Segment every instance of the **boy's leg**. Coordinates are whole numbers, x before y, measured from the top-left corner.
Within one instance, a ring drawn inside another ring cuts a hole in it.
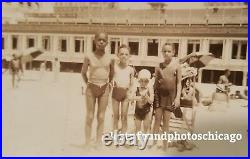
[[[127,122],[127,117],[129,104],[128,100],[124,100],[121,105],[121,113],[122,127],[122,131],[121,129],[122,133],[126,133],[128,125]]]
[[[108,103],[109,95],[109,87],[107,87],[104,94],[100,97],[98,99],[98,103],[97,120],[97,142],[99,143],[101,142],[104,126],[105,114]]]
[[[164,111],[163,114],[163,132],[169,133],[169,125],[170,117],[172,112],[168,111]],[[168,144],[168,141],[165,140],[163,141],[164,145],[164,149],[166,149]]]
[[[163,109],[161,108],[155,108],[155,119],[153,129],[153,134],[159,134],[161,124],[163,113]],[[159,141],[158,140],[154,140],[153,143],[153,145],[157,145],[157,144]]]
[[[95,109],[96,98],[93,96],[91,91],[90,88],[87,87],[86,92],[86,109],[87,107],[86,111],[86,115],[85,128],[85,144],[89,144],[91,139],[92,125],[94,117]]]
[[[112,102],[113,114],[113,130],[118,130],[119,115],[119,108],[120,102],[119,102],[116,100],[112,98]]]
[[[148,133],[150,126],[151,122],[150,124],[151,120],[152,119],[150,119],[152,115],[150,111],[149,113],[147,113],[143,122],[144,132],[144,133]]]
[[[141,129],[141,123],[142,121],[135,118],[135,133],[139,132]]]
[[[159,134],[159,131],[162,119],[163,112],[162,108],[156,108],[155,111],[155,120],[153,129],[153,133],[157,134],[158,132]]]

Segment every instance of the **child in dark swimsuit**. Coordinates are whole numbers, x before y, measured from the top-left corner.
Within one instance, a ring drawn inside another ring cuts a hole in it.
[[[163,131],[167,132],[168,134],[169,128],[169,122],[171,114],[176,108],[180,106],[181,84],[181,76],[180,61],[177,59],[173,59],[173,57],[175,53],[174,46],[169,44],[165,44],[162,49],[162,54],[164,58],[164,62],[159,64],[160,68],[156,68],[155,75],[156,73],[155,86],[154,84],[155,90],[155,101],[154,106],[155,114],[154,133],[159,133],[159,129],[161,122],[162,118],[163,120]],[[164,147],[166,151],[167,145],[167,141],[164,141]]]
[[[148,132],[150,125],[150,119],[152,111],[151,106],[153,102],[154,96],[153,91],[148,85],[151,75],[149,71],[144,69],[139,72],[138,77],[139,87],[137,87],[134,91],[134,95],[133,100],[137,101],[136,102],[135,111],[135,120],[136,132],[139,132],[141,129],[141,125],[143,121],[143,132],[146,133]]]

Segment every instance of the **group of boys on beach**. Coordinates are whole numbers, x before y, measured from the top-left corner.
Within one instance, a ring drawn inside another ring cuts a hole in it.
[[[195,57],[196,53],[192,53],[181,59],[174,59],[175,51],[173,44],[164,44],[162,48],[162,53],[163,61],[155,70],[155,80],[153,88],[148,86],[151,78],[151,72],[145,69],[140,70],[138,74],[138,86],[135,87],[134,80],[135,70],[129,65],[130,53],[130,47],[124,44],[119,47],[117,55],[118,59],[115,59],[109,54],[104,51],[108,43],[108,34],[104,32],[99,32],[95,34],[94,42],[96,47],[95,51],[85,55],[81,72],[83,80],[86,84],[86,112],[85,135],[85,143],[87,146],[91,145],[92,126],[97,102],[97,124],[96,145],[102,144],[101,142],[104,128],[105,114],[109,99],[109,95],[112,95],[113,123],[113,130],[122,133],[126,133],[128,126],[127,120],[129,104],[131,102],[135,102],[135,113],[134,111],[135,129],[136,132],[142,131],[144,133],[149,133],[152,113],[154,112],[155,119],[152,133],[159,133],[161,125],[163,122],[162,129],[165,133],[169,131],[169,120],[173,111],[180,106],[180,101],[182,88],[181,83],[182,77],[180,64],[182,63],[191,57]],[[167,150],[167,142],[163,143],[163,149]],[[119,119],[121,121],[122,125],[121,129],[118,128]],[[141,130],[142,125],[143,129]]]

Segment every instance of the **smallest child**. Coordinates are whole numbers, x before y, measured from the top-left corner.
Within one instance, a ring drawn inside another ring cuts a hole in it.
[[[151,74],[148,70],[144,69],[140,71],[138,75],[138,79],[139,87],[135,87],[137,88],[135,89],[132,97],[132,100],[136,101],[135,108],[135,115],[134,113],[135,120],[135,124],[136,132],[142,131],[141,130],[141,126],[143,121],[143,132],[146,133],[147,133],[150,127],[152,109],[151,108],[153,102],[154,96],[153,89],[149,86],[149,82],[151,78]]]

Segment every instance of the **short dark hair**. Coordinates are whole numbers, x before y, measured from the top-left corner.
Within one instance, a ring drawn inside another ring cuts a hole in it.
[[[101,34],[105,34],[105,35],[108,40],[108,34],[106,32],[102,31],[98,32],[96,32],[94,38],[94,39],[98,39],[96,38]]]
[[[230,72],[230,70],[229,69],[225,69],[224,72],[225,73]]]
[[[118,52],[119,55],[120,49],[124,48],[128,49],[128,50],[130,54],[130,47],[128,45],[124,44],[123,43],[120,47],[119,45]]]
[[[171,46],[173,53],[175,54],[176,49],[175,51],[175,45],[172,43],[166,43],[161,47],[167,46]]]

